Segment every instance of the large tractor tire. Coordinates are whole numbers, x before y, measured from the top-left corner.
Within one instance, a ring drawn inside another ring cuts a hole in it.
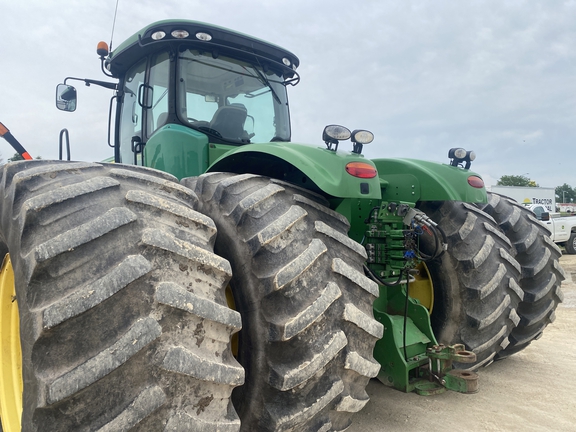
[[[364,248],[346,236],[349,226],[345,218],[327,207],[327,202],[317,195],[265,177],[222,173],[213,173],[183,180],[184,185],[195,190],[199,197],[200,211],[213,219],[218,229],[215,252],[231,262],[233,274],[230,284],[235,308],[242,316],[242,330],[239,334],[238,360],[246,370],[246,383],[233,391],[233,403],[241,419],[242,431],[337,431],[346,429],[350,424],[352,414],[360,410],[369,400],[365,388],[371,377],[377,376],[380,366],[373,358],[373,348],[383,331],[382,325],[373,319],[372,303],[378,294],[377,285],[363,275],[362,267],[366,254]]]
[[[170,176],[156,171],[119,165],[53,161],[24,161],[3,166],[0,171],[0,250],[8,252],[2,270],[2,352],[11,354],[2,358],[2,421],[5,431],[237,431],[241,425],[230,401],[233,388],[244,383],[244,372],[231,353],[230,336],[241,328],[240,314],[227,308],[225,290],[232,273],[228,261],[212,253],[216,230],[212,220],[190,208],[198,197]]]
[[[524,293],[524,297],[518,308],[520,319],[518,326],[512,331],[509,346],[498,354],[496,358],[504,358],[525,348],[534,340],[540,337],[545,327],[555,319],[555,309],[562,300],[561,283],[565,278],[563,270],[559,263],[559,259],[562,254],[559,248],[551,239],[548,231],[534,216],[528,209],[506,197],[492,193],[488,193],[488,203],[481,209],[493,217],[512,244],[515,250],[515,257],[521,266],[521,274],[520,285]]]
[[[477,356],[477,363],[457,365],[459,367],[473,370],[491,364],[499,352],[508,346],[510,333],[520,320],[516,310],[523,293],[518,283],[520,276],[520,266],[511,254],[511,245],[492,218],[473,205],[460,202],[423,202],[420,207],[444,231],[447,248],[439,257],[426,263],[434,290],[434,301],[431,316],[431,324],[438,341],[447,345],[462,343]],[[420,237],[424,251],[432,252],[435,247],[431,236],[424,234]]]

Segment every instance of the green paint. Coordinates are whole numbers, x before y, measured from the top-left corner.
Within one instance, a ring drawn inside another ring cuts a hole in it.
[[[214,162],[220,158],[225,154],[229,152],[235,148],[235,146],[228,145],[222,144],[216,144],[210,143],[208,151],[208,165],[205,169],[206,171],[209,166],[214,164]]]
[[[487,203],[485,188],[478,189],[469,185],[467,177],[474,176],[480,177],[479,175],[471,171],[449,165],[426,161],[411,159],[373,159],[374,163],[378,169],[380,178],[384,181],[381,199],[389,201],[406,201],[415,203],[419,201],[461,201],[473,203]]]
[[[208,140],[207,136],[195,130],[181,125],[169,124],[159,129],[147,142],[144,150],[146,166],[170,173],[180,179],[191,176],[197,176],[201,174],[205,171],[208,164]]]
[[[347,198],[380,199],[380,181],[377,176],[370,179],[363,179],[351,176],[346,170],[346,165],[351,162],[363,162],[373,166],[375,165],[363,156],[348,152],[336,152],[321,148],[303,144],[279,142],[277,143],[248,144],[234,148],[223,155],[211,165],[208,171],[222,171],[240,173],[249,172],[283,180],[294,184],[326,195],[330,198]],[[210,146],[215,153],[219,148]]]

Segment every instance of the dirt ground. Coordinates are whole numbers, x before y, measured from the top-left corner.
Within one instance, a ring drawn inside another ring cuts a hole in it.
[[[367,389],[371,399],[364,409],[353,418],[353,423],[347,432],[406,431],[427,430],[431,431],[452,430],[483,431],[576,431],[576,255],[565,255],[559,260],[568,277],[563,283],[564,302],[557,309],[555,322],[547,327],[542,337],[519,353],[505,360],[496,362],[479,372],[479,393],[469,395],[447,392],[441,395],[425,397],[414,394],[406,394],[382,385],[379,381],[372,380]]]

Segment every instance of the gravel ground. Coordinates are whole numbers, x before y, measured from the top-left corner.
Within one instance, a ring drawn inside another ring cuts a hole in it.
[[[496,362],[479,372],[479,393],[469,395],[448,392],[435,396],[423,397],[412,393],[406,394],[385,386],[376,380],[372,380],[367,389],[371,399],[364,409],[353,418],[353,423],[347,432],[406,431],[427,430],[432,431],[451,430],[486,431],[576,431],[576,297],[576,255],[564,255],[560,261],[568,277],[563,283],[564,301],[556,310],[556,321],[547,327],[542,338],[534,342],[523,351],[505,360]]]

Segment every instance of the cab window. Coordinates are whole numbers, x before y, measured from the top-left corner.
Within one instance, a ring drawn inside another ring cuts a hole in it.
[[[142,139],[143,116],[142,107],[138,99],[140,87],[144,84],[146,65],[146,59],[143,59],[130,69],[126,74],[122,89],[124,94],[120,117],[120,126],[119,130],[120,138],[120,163],[134,164],[134,153],[132,150],[132,141],[134,136]]]

